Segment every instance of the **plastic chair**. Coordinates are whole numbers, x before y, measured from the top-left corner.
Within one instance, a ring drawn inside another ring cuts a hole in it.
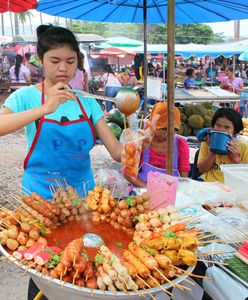
[[[243,91],[239,93],[240,97],[240,111],[241,117],[243,117],[247,118],[248,116],[248,91]]]

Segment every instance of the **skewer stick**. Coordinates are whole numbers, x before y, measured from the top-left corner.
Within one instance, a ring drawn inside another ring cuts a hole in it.
[[[209,237],[217,235],[214,233],[212,234],[211,234],[200,236],[197,237],[198,240],[204,239]]]
[[[56,192],[56,189],[55,188],[52,184],[50,185],[53,192]]]
[[[194,286],[195,286],[195,283],[191,281],[186,278],[183,279],[183,280],[188,283]],[[173,275],[176,276],[178,278],[182,277],[181,276],[177,274]]]
[[[67,267],[66,266],[63,274],[63,276],[65,276],[67,271]]]
[[[151,288],[151,286],[144,280],[138,275],[135,276],[140,279],[141,282],[149,288]],[[153,300],[157,300],[148,290],[144,289],[145,291]]]
[[[50,283],[53,279],[53,277],[51,275],[50,278],[47,280],[46,284]]]
[[[201,240],[200,245],[209,243],[213,243],[218,242],[224,243],[226,242],[220,239],[214,239],[216,240],[212,240],[202,241]]]
[[[10,192],[10,196],[14,199],[20,203],[22,203],[21,197],[15,195],[11,193]]]
[[[192,289],[183,286],[179,284],[175,283],[170,280],[157,268],[154,269],[158,272],[159,272],[159,273],[164,279],[166,281],[174,287],[176,287],[182,290],[187,289],[185,290],[190,290]]]
[[[73,263],[73,267],[75,265],[76,259],[74,256]]]
[[[245,240],[246,239],[248,238],[248,233],[246,233],[246,232],[242,230],[237,227],[235,227],[234,230],[235,230],[239,233],[245,236]]]
[[[5,212],[13,219],[18,223],[21,225],[22,224],[18,219],[14,217],[12,213],[7,209],[0,205],[0,207],[3,207]]]
[[[66,186],[68,186],[69,185],[66,179],[67,178],[63,178]]]
[[[215,264],[213,263],[217,263],[223,265],[228,265],[228,263],[225,263],[221,261],[214,261],[202,259],[197,259],[197,261],[206,262]]]
[[[21,185],[23,184],[18,184],[21,188],[25,190],[26,190],[31,196],[32,192],[24,186]]]
[[[138,290],[133,286],[132,285],[132,289],[141,297],[145,298],[145,296],[141,293],[140,292],[139,290]]]
[[[72,284],[74,285],[76,278],[78,274],[78,269],[76,269],[76,272],[73,278],[73,280]]]
[[[172,293],[168,291],[162,286],[161,285],[156,278],[155,278],[149,274],[149,276],[157,285],[160,289],[171,296],[172,296]]]
[[[35,265],[36,265],[36,262],[31,263],[33,264],[28,265],[23,274],[21,275],[26,275],[27,272]]]
[[[142,129],[142,124],[143,126],[142,122],[143,124],[144,114],[142,112],[141,121],[140,119],[140,124],[139,128]]]
[[[1,225],[4,225],[7,229],[11,226],[9,224],[2,220],[1,221]]]
[[[49,185],[49,188],[52,198],[54,197],[53,189],[52,191],[51,185]]]
[[[63,187],[60,181],[56,179],[55,180],[55,181],[59,188],[62,188]]]
[[[127,127],[126,120],[126,116],[124,116],[124,129],[128,128]]]
[[[226,253],[226,251],[216,251],[214,252],[207,252],[209,253],[205,252],[200,252],[196,254],[199,256],[205,256],[218,255]]]
[[[17,208],[19,207],[14,204],[8,199],[4,197],[3,198],[3,199],[13,206],[15,209],[19,209]]]
[[[205,276],[198,275],[191,273],[186,272],[185,270],[180,268],[173,265],[171,265],[171,267],[181,271],[183,274],[188,276],[193,277],[205,279],[210,280],[210,278]]]

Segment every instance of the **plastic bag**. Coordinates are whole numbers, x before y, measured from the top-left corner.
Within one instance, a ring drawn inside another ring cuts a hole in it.
[[[231,189],[223,184],[218,182],[201,182],[197,181],[187,178],[179,178],[179,181],[177,191],[177,202],[179,195],[181,199],[181,197],[192,198],[192,204],[200,204],[200,205],[208,203],[210,205],[227,204],[235,205],[237,198],[235,192]]]
[[[223,172],[225,185],[234,190],[234,191],[237,196],[237,200],[240,201],[246,200],[248,199],[246,187],[248,186],[248,164],[227,164],[225,165],[220,165],[221,171]]]
[[[124,178],[122,174],[116,170],[112,169],[100,169],[95,173],[94,177],[96,185],[107,186],[108,186],[111,191],[116,199],[122,197],[128,197],[129,193],[129,185],[128,181]]]
[[[122,174],[130,177],[134,179],[137,178],[138,174],[140,160],[142,147],[142,141],[144,137],[137,131],[127,129],[120,139],[123,146],[121,157],[122,167]]]

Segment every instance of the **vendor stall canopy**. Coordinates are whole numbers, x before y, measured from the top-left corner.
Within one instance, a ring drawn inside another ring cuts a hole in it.
[[[23,12],[27,10],[35,9],[37,5],[37,0],[1,0],[0,3],[0,13],[3,13],[8,11],[13,12],[19,13]]]
[[[144,18],[143,14],[144,6],[144,0],[74,0],[70,1],[66,0],[39,0],[37,10],[48,14],[72,19],[105,22],[139,23],[143,23]],[[176,24],[187,24],[200,23],[219,22],[233,20],[248,19],[248,0],[175,0],[175,18]],[[152,24],[167,23],[167,12],[168,0],[146,0],[147,18],[147,23]]]

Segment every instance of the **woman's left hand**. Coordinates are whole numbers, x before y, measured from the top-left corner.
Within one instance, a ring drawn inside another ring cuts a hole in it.
[[[230,142],[227,145],[227,147],[230,152],[229,157],[233,162],[238,164],[239,162],[240,164],[240,154],[237,144],[236,140],[233,137]]]
[[[154,137],[156,129],[156,125],[158,120],[160,116],[159,114],[158,114],[154,116],[152,121],[147,121],[146,126],[148,127],[144,130],[139,130],[139,131],[144,137],[142,147],[143,149],[149,147]]]

